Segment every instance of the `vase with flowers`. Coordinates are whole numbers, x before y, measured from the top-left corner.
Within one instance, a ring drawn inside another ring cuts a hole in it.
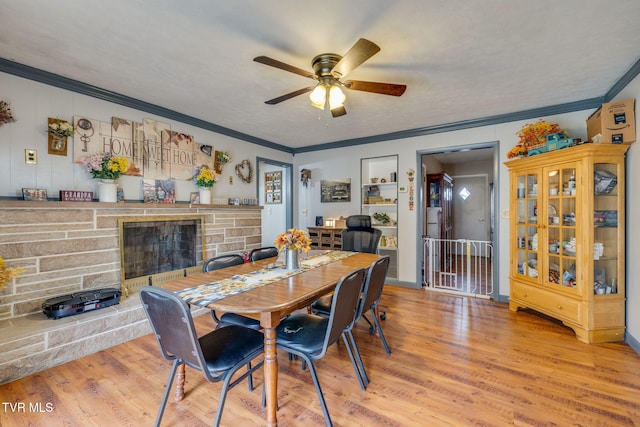
[[[216,151],[215,163],[214,166],[217,173],[221,174],[224,166],[232,160],[231,154],[227,151]]]
[[[299,252],[301,251],[307,253],[311,247],[311,240],[306,232],[303,230],[292,228],[284,232],[279,234],[274,242],[279,251],[286,250],[285,267],[288,270],[294,270],[299,268]]]
[[[200,204],[211,204],[211,198],[212,188],[219,178],[219,174],[215,171],[211,169],[206,165],[201,165],[194,176],[194,180],[199,189]]]
[[[0,255],[0,291],[2,291],[6,286],[9,280],[22,274],[26,269],[20,268],[11,268],[7,267],[4,259]]]
[[[108,152],[103,153],[94,153],[83,158],[83,162],[87,171],[92,175],[92,177],[99,180],[99,201],[104,202],[117,202],[117,185],[116,181],[122,173],[126,172],[129,167],[129,163],[128,159],[124,157],[114,156]]]
[[[72,124],[64,120],[49,118],[47,132],[49,135],[49,154],[57,154],[64,153],[66,156],[66,150],[67,138],[74,135],[75,130]]]
[[[542,147],[546,144],[546,136],[556,133],[567,133],[556,123],[550,123],[544,120],[540,120],[536,123],[532,124],[527,124],[519,131],[517,133],[519,140],[515,147],[508,152],[507,155],[509,159],[526,156],[530,150]]]

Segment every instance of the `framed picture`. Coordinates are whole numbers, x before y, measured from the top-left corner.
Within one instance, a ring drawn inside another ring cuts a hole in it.
[[[351,202],[351,178],[346,178],[344,179],[321,180],[321,202]]]
[[[23,188],[22,191],[24,200],[39,201],[47,201],[47,192],[45,189],[27,188]]]
[[[193,204],[199,204],[200,202],[199,192],[197,191],[195,192],[191,192],[190,195],[190,203]]]
[[[265,192],[264,195],[265,204],[282,204],[282,171],[273,171],[271,172],[265,172],[264,177]]]

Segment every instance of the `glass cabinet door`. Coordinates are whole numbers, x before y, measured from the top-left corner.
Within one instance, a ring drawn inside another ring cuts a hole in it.
[[[544,284],[578,290],[580,286],[576,278],[576,260],[577,255],[576,232],[578,225],[576,221],[576,203],[578,191],[576,187],[576,167],[568,164],[566,167],[552,168],[545,169],[546,182],[545,186],[546,192],[545,199],[547,207],[546,220],[546,247],[543,248],[543,252],[546,256]]]
[[[517,222],[515,235],[517,240],[516,249],[517,274],[527,276],[536,282],[539,274],[538,255],[539,246],[538,225],[538,189],[539,177],[538,173],[524,173],[516,176],[516,186],[517,190],[516,207]]]
[[[594,199],[593,226],[593,258],[594,262],[593,283],[593,291],[596,296],[620,293],[624,293],[624,284],[619,282],[624,277],[619,277],[622,270],[620,255],[622,251],[619,247],[621,241],[618,226],[618,210],[620,206],[619,192],[623,191],[617,184],[617,177],[619,173],[617,164],[597,163],[594,166],[594,188],[593,195]]]

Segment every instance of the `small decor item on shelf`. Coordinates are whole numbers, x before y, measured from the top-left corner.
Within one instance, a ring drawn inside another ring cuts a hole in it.
[[[388,225],[392,222],[390,216],[386,213],[381,213],[377,212],[372,214],[372,216],[375,221],[380,224],[384,225]]]
[[[279,234],[274,242],[279,251],[286,250],[285,267],[288,270],[294,270],[299,268],[299,263],[298,256],[300,251],[307,252],[311,249],[311,240],[307,233],[303,230],[292,228],[284,232]]]
[[[547,136],[556,133],[567,133],[556,123],[552,124],[544,120],[540,120],[534,124],[527,124],[519,131],[517,133],[519,140],[515,147],[507,153],[507,158],[511,159],[518,157],[527,156],[529,151],[543,147],[546,145],[546,140]]]
[[[117,180],[121,174],[127,171],[129,167],[129,163],[128,159],[124,157],[112,156],[112,153],[94,153],[83,158],[83,162],[87,171],[91,173],[92,177],[101,180],[98,182],[99,198],[99,202],[117,202]]]
[[[10,279],[18,276],[27,270],[23,268],[11,268],[7,267],[3,257],[0,256],[0,292],[6,287],[7,283]]]
[[[201,165],[198,169],[194,177],[194,181],[199,188],[199,204],[211,204],[211,198],[212,188],[219,178],[219,174],[215,171],[211,169],[206,165]]]
[[[15,122],[15,118],[14,118],[7,102],[0,100],[0,126],[1,126],[8,123]]]

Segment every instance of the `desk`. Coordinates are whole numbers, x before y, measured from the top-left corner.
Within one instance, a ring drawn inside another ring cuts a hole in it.
[[[370,266],[379,256],[375,254],[357,253],[357,254],[323,265],[266,285],[210,303],[207,307],[220,312],[231,312],[238,313],[259,319],[264,331],[264,378],[266,393],[267,426],[277,426],[276,409],[278,366],[276,340],[276,327],[284,316],[309,305],[318,298],[333,291],[339,279],[352,270]],[[275,258],[271,258],[215,271],[193,275],[164,283],[162,287],[174,292],[227,278],[237,274],[246,274],[273,264]],[[179,384],[175,396],[180,397],[177,391],[183,392]],[[184,377],[179,375],[178,380],[184,382]]]

